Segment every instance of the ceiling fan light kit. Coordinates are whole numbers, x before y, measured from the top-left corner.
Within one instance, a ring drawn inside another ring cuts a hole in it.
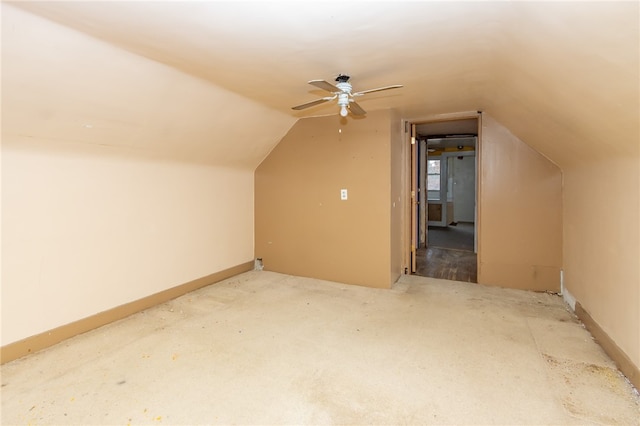
[[[332,96],[325,97],[320,99],[296,106],[292,107],[293,110],[301,110],[337,99],[337,103],[340,108],[340,115],[345,118],[350,111],[354,116],[364,116],[366,112],[355,100],[354,98],[368,93],[404,87],[401,85],[396,85],[388,86],[352,93],[352,86],[349,82],[350,76],[341,74],[335,78],[336,84],[332,84],[324,80],[312,80],[307,83],[326,91],[332,93]]]

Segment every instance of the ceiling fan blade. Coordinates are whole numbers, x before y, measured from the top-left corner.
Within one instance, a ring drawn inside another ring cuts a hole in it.
[[[400,85],[391,85],[393,86],[388,86],[372,89],[367,90],[354,93],[353,94],[352,96],[359,96],[368,93],[386,90],[400,88],[404,86]]]
[[[312,80],[308,82],[308,83],[317,87],[321,89],[332,93],[337,92],[341,92],[341,90],[337,87],[330,83],[324,80]]]
[[[349,108],[352,114],[356,116],[362,116],[366,114],[366,111],[356,102],[352,100],[349,104]]]
[[[324,98],[320,99],[310,102],[296,106],[292,107],[293,110],[300,110],[308,108],[317,105],[321,104],[333,99],[334,98],[329,97],[328,98]]]

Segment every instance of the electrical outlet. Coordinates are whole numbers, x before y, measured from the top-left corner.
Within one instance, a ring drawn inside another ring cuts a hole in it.
[[[348,193],[347,189],[341,189],[340,194],[341,200],[347,200],[348,198]]]

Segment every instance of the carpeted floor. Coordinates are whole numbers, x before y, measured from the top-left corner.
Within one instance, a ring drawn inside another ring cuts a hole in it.
[[[107,425],[147,424],[160,425],[232,424],[239,425],[416,425],[439,424],[472,425],[638,425],[640,405],[639,397],[559,296],[405,275],[389,290],[367,288],[255,270],[205,288],[2,366],[2,424]]]

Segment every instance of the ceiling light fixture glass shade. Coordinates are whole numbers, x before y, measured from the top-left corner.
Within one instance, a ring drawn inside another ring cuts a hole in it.
[[[348,112],[347,105],[348,107],[350,101],[349,96],[349,92],[338,93],[338,104],[340,107],[340,114],[343,118],[347,116],[349,111]],[[339,83],[339,88],[341,84],[342,85],[349,85],[349,90],[351,86],[347,83]]]

